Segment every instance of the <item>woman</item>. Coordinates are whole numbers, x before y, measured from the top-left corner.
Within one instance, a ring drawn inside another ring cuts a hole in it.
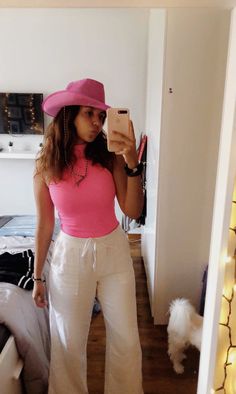
[[[86,376],[87,372],[86,349],[93,305],[95,295],[99,299],[105,320],[107,341],[106,351],[105,394],[143,394],[141,372],[141,352],[137,324],[134,272],[127,239],[116,218],[114,208],[115,195],[123,212],[132,219],[140,216],[143,204],[143,196],[140,175],[143,169],[138,162],[133,127],[130,121],[132,139],[118,132],[119,150],[116,154],[108,152],[105,135],[102,129],[106,118],[106,109],[110,107],[105,104],[104,87],[99,81],[87,79],[70,83],[65,90],[51,94],[44,100],[43,110],[54,118],[47,131],[41,155],[37,160],[34,178],[34,188],[38,219],[36,233],[34,283],[33,297],[37,306],[42,307],[46,306],[44,281],[42,275],[43,267],[50,243],[54,226],[54,207],[57,209],[61,226],[61,231],[55,243],[49,278],[50,327],[52,344],[49,383],[49,394],[83,394],[88,393]]]

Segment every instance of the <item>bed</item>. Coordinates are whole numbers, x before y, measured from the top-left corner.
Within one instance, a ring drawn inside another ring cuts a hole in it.
[[[48,309],[37,308],[34,303],[32,297],[32,289],[29,278],[27,280],[28,289],[18,282],[14,282],[15,278],[15,271],[10,268],[13,260],[18,263],[17,256],[34,255],[34,235],[35,231],[36,217],[32,215],[22,215],[18,216],[4,216],[0,217],[0,258],[5,264],[0,272],[2,274],[0,284],[0,370],[1,394],[18,394],[22,393],[31,394],[47,394],[50,347],[50,339],[48,317]],[[48,255],[45,264],[44,273],[47,281],[48,272],[53,246],[53,241],[59,229],[59,224],[56,220],[56,225]],[[8,268],[7,279],[5,279],[6,267]],[[11,280],[14,274],[14,281]]]

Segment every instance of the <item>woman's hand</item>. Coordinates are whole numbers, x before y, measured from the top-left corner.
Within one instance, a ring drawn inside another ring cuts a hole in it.
[[[129,134],[128,136],[123,134],[123,133],[117,131],[113,131],[115,137],[117,138],[113,141],[115,141],[119,148],[119,150],[115,152],[118,155],[123,155],[125,161],[127,165],[130,169],[132,169],[136,167],[138,163],[138,158],[136,148],[136,143],[134,130],[132,121],[130,121],[129,126]]]
[[[43,308],[48,305],[48,304],[45,298],[45,288],[44,283],[40,281],[36,281],[35,283],[34,281],[34,286],[32,294],[33,300],[34,298],[35,303],[38,307]]]

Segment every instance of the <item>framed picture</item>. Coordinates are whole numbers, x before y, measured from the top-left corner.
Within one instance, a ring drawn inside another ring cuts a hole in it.
[[[16,134],[20,134],[21,132],[20,122],[18,121],[10,121],[9,124],[9,133]]]
[[[17,134],[44,134],[44,116],[42,108],[43,94],[39,93],[0,93],[0,134],[6,134],[10,133]]]
[[[22,117],[21,108],[19,107],[12,107],[14,106],[10,107],[9,105],[8,110],[8,118],[20,119]]]
[[[18,97],[18,104],[22,106],[30,106],[30,105],[33,101],[33,99],[34,95],[32,94],[19,94]]]
[[[34,123],[34,122],[32,118],[32,113],[30,108],[24,108],[24,120],[25,124],[29,125]]]
[[[16,94],[12,93],[8,93],[10,94],[6,94],[6,98],[7,98],[8,105],[15,105],[16,103]]]

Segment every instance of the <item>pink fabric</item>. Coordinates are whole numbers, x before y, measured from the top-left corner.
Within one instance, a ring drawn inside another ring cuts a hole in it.
[[[51,116],[55,117],[62,107],[72,105],[78,105],[89,106],[100,109],[105,110],[111,107],[105,104],[105,96],[104,87],[102,83],[98,81],[91,79],[85,79],[76,81],[69,83],[65,90],[58,91],[47,96],[44,100],[42,106],[44,112]]]
[[[110,233],[117,227],[119,223],[116,217],[114,207],[115,191],[115,187],[112,175],[109,171],[97,164],[93,166],[90,160],[88,166],[87,175],[85,179],[80,183],[79,187],[75,184],[75,180],[70,170],[66,170],[62,180],[57,183],[50,183],[49,189],[52,200],[58,212],[61,224],[62,231],[72,236],[83,238],[89,238],[100,237]],[[86,144],[75,146],[75,153],[78,159],[73,169],[81,174],[85,173],[86,162],[84,156],[84,151]]]

